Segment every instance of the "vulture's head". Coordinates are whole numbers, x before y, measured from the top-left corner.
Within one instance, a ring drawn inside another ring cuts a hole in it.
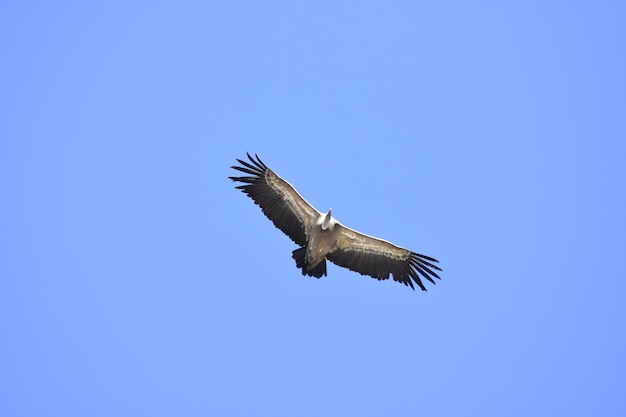
[[[319,223],[322,230],[332,230],[336,221],[332,218],[331,213],[332,209],[328,209],[330,210],[324,215],[320,217]]]

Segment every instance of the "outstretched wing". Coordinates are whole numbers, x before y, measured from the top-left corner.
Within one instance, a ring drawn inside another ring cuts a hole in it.
[[[334,227],[336,231],[337,240],[335,250],[327,255],[328,260],[339,266],[344,267],[364,275],[368,275],[379,280],[389,279],[390,273],[394,280],[402,283],[414,289],[413,281],[423,290],[427,291],[419,275],[434,284],[433,277],[440,278],[434,270],[442,271],[435,263],[439,262],[436,259],[396,246],[387,241],[362,234],[337,223]]]
[[[275,226],[287,235],[298,245],[305,247],[310,227],[320,214],[317,210],[298,194],[291,184],[281,178],[270,169],[255,155],[256,159],[247,154],[251,163],[238,159],[236,160],[242,165],[230,167],[251,176],[229,177],[233,181],[245,184],[236,187],[249,196],[261,209],[266,216],[273,222]]]

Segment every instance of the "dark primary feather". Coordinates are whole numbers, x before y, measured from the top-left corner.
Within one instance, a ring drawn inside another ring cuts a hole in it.
[[[231,168],[250,175],[249,176],[229,177],[232,181],[244,183],[236,187],[249,196],[262,210],[265,215],[273,222],[275,226],[286,234],[297,244],[301,246],[305,246],[307,241],[305,226],[309,220],[303,218],[286,203],[284,195],[284,190],[278,190],[268,182],[268,178],[272,177],[275,182],[279,182],[284,189],[289,188],[297,197],[301,198],[293,188],[269,169],[260,159],[256,154],[256,160],[248,154],[247,155],[251,163],[238,159],[236,160],[243,166],[232,166]]]

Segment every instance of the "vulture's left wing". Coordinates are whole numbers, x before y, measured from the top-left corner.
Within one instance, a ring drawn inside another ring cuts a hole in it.
[[[336,249],[327,255],[328,260],[339,266],[344,267],[364,275],[368,275],[379,280],[388,279],[391,273],[394,280],[402,283],[414,289],[413,281],[423,290],[427,291],[420,278],[420,275],[434,284],[433,277],[440,278],[434,270],[442,271],[435,263],[439,262],[436,259],[399,247],[387,241],[369,236],[353,230],[338,223],[334,225],[337,235]]]
[[[251,175],[239,177],[228,177],[233,181],[245,183],[236,187],[253,199],[256,204],[260,206],[264,214],[273,222],[275,226],[286,234],[298,245],[305,246],[307,242],[307,235],[311,226],[320,214],[316,209],[303,198],[298,193],[289,183],[281,178],[270,169],[255,154],[256,160],[247,154],[251,163],[238,159],[236,160],[243,166],[231,166],[236,170]]]

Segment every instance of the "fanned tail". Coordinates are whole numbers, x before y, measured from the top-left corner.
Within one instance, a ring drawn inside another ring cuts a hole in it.
[[[292,257],[296,262],[296,267],[302,270],[302,275],[306,275],[315,277],[320,278],[327,275],[326,264],[326,260],[321,261],[315,268],[309,270],[306,258],[306,247],[302,247],[297,249],[292,252]]]

